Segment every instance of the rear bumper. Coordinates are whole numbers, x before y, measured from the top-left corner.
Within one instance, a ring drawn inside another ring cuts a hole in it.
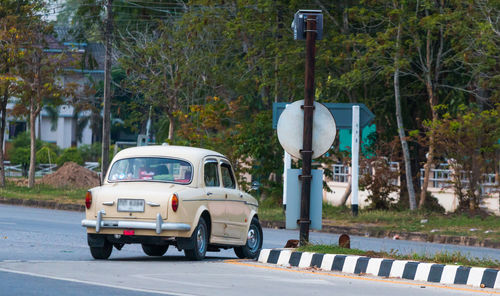
[[[84,219],[81,223],[83,227],[94,228],[96,233],[99,233],[102,228],[121,229],[138,229],[155,230],[158,235],[164,230],[175,231],[190,231],[192,227],[188,224],[182,223],[174,223],[164,222],[160,214],[158,212],[156,222],[131,221],[119,220],[102,220],[103,212],[99,211],[97,215],[97,220],[92,220]]]

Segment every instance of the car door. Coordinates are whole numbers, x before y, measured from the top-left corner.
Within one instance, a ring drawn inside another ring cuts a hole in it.
[[[204,160],[203,171],[203,182],[205,187],[204,189],[207,201],[207,205],[209,210],[212,221],[212,236],[221,237],[225,237],[225,223],[226,225],[225,203],[226,199],[224,190],[220,186],[220,181],[218,160],[215,158],[208,158]]]
[[[226,208],[227,226],[225,233],[226,237],[237,239],[242,239],[245,237],[246,233],[247,218],[249,214],[249,209],[244,200],[242,192],[237,189],[237,186],[232,168],[230,164],[227,160],[221,160],[220,163],[221,177],[222,185],[227,196]]]

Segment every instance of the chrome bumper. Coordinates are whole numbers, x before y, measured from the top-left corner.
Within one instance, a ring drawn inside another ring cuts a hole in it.
[[[189,224],[181,223],[165,223],[158,212],[156,222],[127,221],[121,220],[102,220],[102,216],[106,213],[103,211],[99,211],[97,214],[97,220],[90,220],[84,219],[81,223],[83,227],[91,227],[95,228],[97,234],[99,233],[101,228],[108,228],[117,229],[121,228],[130,229],[140,229],[155,230],[158,235],[164,230],[183,231],[188,231],[192,228]]]

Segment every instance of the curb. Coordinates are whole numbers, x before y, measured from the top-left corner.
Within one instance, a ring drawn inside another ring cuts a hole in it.
[[[62,210],[75,211],[84,212],[86,206],[82,205],[76,204],[61,203],[53,201],[37,200],[30,199],[8,198],[4,198],[0,197],[0,204],[15,205],[30,207],[44,208]]]
[[[302,268],[315,267],[325,271],[339,271],[345,273],[362,275],[365,274],[382,277],[399,278],[403,279],[445,284],[460,284],[484,288],[492,288],[496,289],[500,288],[500,279],[499,270],[487,268],[469,267],[412,261],[365,257],[361,256],[333,254],[325,254],[305,252],[297,252],[290,249],[262,249],[257,262],[275,264],[287,267],[290,266]]]
[[[475,237],[443,235],[437,234],[430,234],[414,232],[408,232],[388,231],[374,228],[366,227],[341,226],[329,225],[323,224],[321,232],[328,233],[335,233],[340,234],[345,233],[351,235],[380,238],[391,237],[398,235],[401,240],[416,241],[458,245],[478,247],[500,248],[500,242],[494,241],[487,239],[480,239]],[[285,229],[285,222],[281,221],[261,221],[262,227],[270,228]]]

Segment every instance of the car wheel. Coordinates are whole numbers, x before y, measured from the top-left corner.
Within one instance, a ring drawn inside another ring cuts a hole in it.
[[[200,217],[200,220],[191,237],[194,247],[194,249],[186,249],[184,250],[186,257],[192,260],[196,260],[198,261],[204,259],[207,250],[208,244],[208,229],[205,221],[203,217]]]
[[[90,247],[90,251],[93,258],[96,259],[100,260],[104,260],[109,258],[112,252],[113,245],[106,240],[104,240],[104,245],[101,247]]]
[[[263,240],[263,236],[262,229],[259,222],[257,218],[254,217],[251,222],[247,235],[247,240],[245,245],[240,247],[235,247],[234,250],[237,257],[242,259],[246,258],[251,259],[257,258],[259,254],[262,247]]]
[[[156,245],[146,244],[142,244],[142,248],[145,254],[149,255],[150,256],[163,256],[166,252],[169,246],[167,245]]]

